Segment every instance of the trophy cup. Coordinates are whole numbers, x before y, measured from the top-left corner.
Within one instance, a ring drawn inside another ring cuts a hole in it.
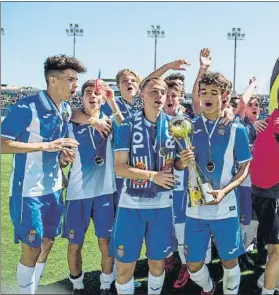
[[[195,160],[189,162],[188,166],[189,174],[188,183],[188,187],[190,199],[189,203],[191,207],[201,206],[214,200],[214,197],[210,194],[206,193],[213,189],[209,182],[203,183],[201,179],[197,170],[197,166]],[[184,149],[179,141],[179,140],[184,139],[186,148],[190,148],[192,145],[190,138],[190,136],[193,132],[193,125],[191,121],[186,119],[183,115],[179,114],[173,118],[170,122],[169,130],[171,135],[177,143],[182,150]]]

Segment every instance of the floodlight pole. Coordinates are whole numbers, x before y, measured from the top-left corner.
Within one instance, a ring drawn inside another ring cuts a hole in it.
[[[232,28],[232,32],[231,33],[227,33],[227,38],[230,40],[234,40],[234,72],[233,85],[233,89],[232,96],[236,96],[237,95],[236,92],[236,60],[237,44],[237,40],[244,40],[246,35],[241,33],[241,28]]]
[[[70,24],[69,27],[69,29],[66,29],[66,34],[69,36],[73,36],[73,55],[75,58],[75,52],[76,40],[76,36],[83,36],[84,31],[82,30],[84,29],[80,29],[78,24]]]
[[[157,38],[163,38],[165,37],[165,33],[163,29],[162,31],[160,25],[157,25],[156,28],[153,24],[151,27],[151,30],[147,30],[148,37],[150,37],[155,38],[155,42],[154,59],[154,71],[156,70],[157,54]]]

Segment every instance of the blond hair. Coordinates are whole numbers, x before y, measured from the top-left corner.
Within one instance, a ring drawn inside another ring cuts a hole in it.
[[[130,74],[134,75],[139,86],[140,84],[142,79],[140,77],[137,73],[132,70],[128,69],[125,69],[121,70],[117,73],[116,78],[116,82],[119,87],[120,81],[121,76],[125,74],[128,75],[126,74]]]

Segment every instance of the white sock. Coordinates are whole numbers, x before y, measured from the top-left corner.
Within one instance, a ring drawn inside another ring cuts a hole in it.
[[[207,292],[211,291],[213,287],[213,283],[212,280],[209,275],[208,267],[206,265],[202,265],[204,266],[197,272],[195,273],[191,273],[188,269],[190,276],[191,280],[195,282],[198,285],[203,288],[203,291]]]
[[[82,274],[79,278],[75,279],[72,279],[69,275],[69,278],[73,285],[73,289],[84,289],[84,285],[83,280],[84,276],[84,272],[82,272]]]
[[[260,294],[266,294],[264,295],[269,294],[274,294],[274,290],[275,292],[274,288],[273,290],[269,290],[264,287],[262,289],[262,293]]]
[[[185,223],[181,224],[175,224],[175,232],[178,245],[178,250],[180,259],[182,264],[186,264],[186,261],[184,251],[184,239]]]
[[[45,269],[46,265],[46,263],[36,263],[34,275],[35,284],[34,285],[35,290],[34,293],[36,293],[39,285],[40,280]]]
[[[134,276],[130,281],[125,284],[119,284],[116,280],[115,284],[117,291],[118,294],[134,294]]]
[[[112,282],[114,281],[114,277],[113,272],[110,274],[109,275],[102,272],[100,276],[100,281],[101,285],[100,286],[100,290],[110,289],[111,287]]]
[[[212,258],[212,251],[211,242],[211,238],[210,238],[208,246],[206,253],[205,261],[204,262],[205,264],[209,264],[211,262]]]
[[[34,277],[35,267],[29,267],[22,265],[24,264],[19,263],[17,267],[17,278],[19,286],[19,293],[22,294],[35,294],[35,290],[34,286],[35,282],[34,281]]]
[[[226,294],[238,294],[238,289],[239,289],[241,273],[240,270],[238,263],[234,268],[230,269],[227,269],[223,268],[224,272],[223,283],[223,293]]]
[[[161,293],[165,278],[165,270],[164,272],[161,276],[157,277],[153,276],[149,271],[148,280],[148,294],[161,294]]]

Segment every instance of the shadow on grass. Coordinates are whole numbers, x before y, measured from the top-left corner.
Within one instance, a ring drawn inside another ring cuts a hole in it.
[[[162,293],[163,295],[172,294],[178,295],[187,294],[200,294],[201,289],[190,280],[184,288],[180,290],[173,289],[172,285],[178,274],[179,270],[179,264],[166,276],[164,287]],[[263,271],[260,267],[255,270],[249,270],[242,272],[241,278],[241,282],[239,290],[239,294],[261,294],[260,290],[257,286],[257,281]],[[71,294],[72,286],[68,278],[52,284],[41,286],[38,291],[38,294]],[[135,281],[140,281],[141,286],[135,289],[135,294],[147,294],[147,284],[148,268],[147,259],[137,261],[135,276]],[[85,285],[85,294],[99,294],[100,283],[99,278],[101,273],[99,270],[85,273],[84,281]],[[213,279],[217,284],[216,294],[223,294],[222,283],[223,270],[219,260],[215,260],[209,264],[209,271]],[[112,288],[113,294],[116,294],[114,285]],[[256,261],[257,259],[255,255],[250,256]]]

